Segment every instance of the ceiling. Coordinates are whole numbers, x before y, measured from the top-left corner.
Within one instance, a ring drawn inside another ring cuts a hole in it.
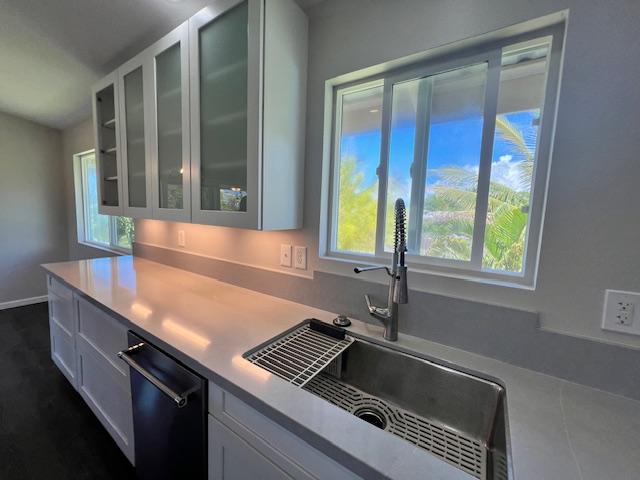
[[[0,0],[0,110],[55,128],[64,128],[90,117],[90,88],[93,83],[179,24],[207,4],[206,0]],[[296,0],[304,8],[310,8],[323,0]]]

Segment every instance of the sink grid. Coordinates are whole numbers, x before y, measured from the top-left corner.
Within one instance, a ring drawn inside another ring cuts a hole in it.
[[[354,414],[364,409],[376,411],[383,416],[386,424],[384,430],[402,438],[421,448],[430,452],[478,479],[486,479],[487,457],[487,448],[479,441],[465,436],[460,433],[441,424],[428,420],[355,388],[329,375],[322,373],[310,379],[303,388],[347,411]]]

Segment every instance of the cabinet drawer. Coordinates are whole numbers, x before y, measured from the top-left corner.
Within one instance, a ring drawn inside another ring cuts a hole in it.
[[[210,398],[210,412],[214,418],[247,441],[255,448],[261,449],[263,443],[271,449],[275,449],[308,475],[306,478],[329,478],[352,479],[360,478],[352,472],[308,444],[295,435],[279,425],[233,395],[211,382],[209,392]]]
[[[85,300],[79,298],[78,313],[78,333],[81,338],[89,344],[110,363],[116,369],[122,374],[128,377],[128,369],[124,363],[118,359],[117,352],[127,348],[127,328],[115,319]]]
[[[74,339],[70,334],[54,322],[50,322],[51,357],[56,365],[76,389],[76,353]]]
[[[57,296],[70,301],[72,300],[73,294],[71,289],[53,277],[48,275],[48,289],[50,293],[52,292],[56,294]]]
[[[132,463],[134,458],[133,425],[132,403],[128,381],[123,383],[122,374],[117,370],[87,343],[80,341],[77,346],[78,356],[78,390],[85,401]]]
[[[271,480],[294,479],[312,479],[312,477],[256,436],[249,442],[239,436],[209,415],[209,480],[237,480],[252,479]],[[254,448],[254,444],[260,444],[260,449]]]
[[[74,304],[73,297],[71,294],[68,296],[62,296],[52,289],[49,289],[49,312],[50,320],[64,330],[68,336],[73,337],[76,329],[75,323]]]

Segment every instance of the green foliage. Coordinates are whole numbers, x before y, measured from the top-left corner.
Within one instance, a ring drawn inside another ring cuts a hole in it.
[[[377,204],[377,181],[368,186],[364,185],[364,173],[357,170],[357,161],[355,157],[348,157],[342,160],[340,167],[340,183],[338,205],[337,248],[341,250],[364,253],[375,253],[375,247]]]
[[[117,230],[118,246],[125,248],[131,248],[133,242],[134,236],[134,221],[132,218],[119,216],[121,217],[116,217],[116,226]]]

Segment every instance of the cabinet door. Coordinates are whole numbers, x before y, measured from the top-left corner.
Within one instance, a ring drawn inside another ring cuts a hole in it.
[[[150,87],[150,127],[152,167],[152,184],[153,218],[157,219],[187,222],[191,221],[190,148],[189,111],[189,73],[188,22],[185,22],[148,49],[148,53],[152,65],[150,69],[151,78]]]
[[[122,181],[123,212],[125,216],[136,218],[151,218],[151,160],[149,144],[148,122],[149,110],[145,103],[146,80],[149,76],[149,65],[145,61],[147,52],[143,52],[119,68],[118,73],[118,94],[119,98]]]
[[[242,438],[210,416],[209,421],[209,480],[240,480],[251,479],[272,480],[295,479],[313,479],[308,474],[290,462],[276,451],[272,449],[270,456],[266,456],[252,446]]]
[[[123,211],[120,154],[119,103],[116,72],[106,77],[92,88],[93,117],[98,181],[97,182],[99,203],[98,212],[105,215],[122,215]]]
[[[262,98],[261,91],[262,69],[262,2],[257,0],[218,0],[189,20],[191,119],[192,195],[192,220],[196,223],[248,228],[261,228],[260,204],[261,200],[260,171]]]
[[[82,337],[78,335],[77,344],[77,374],[78,390],[84,400],[132,464],[134,462],[134,446],[133,417],[130,388],[127,378],[117,369],[98,351]]]
[[[49,323],[50,328],[51,356],[52,360],[73,386],[77,389],[75,334],[77,330],[77,307],[72,291],[53,278],[48,276]]]

